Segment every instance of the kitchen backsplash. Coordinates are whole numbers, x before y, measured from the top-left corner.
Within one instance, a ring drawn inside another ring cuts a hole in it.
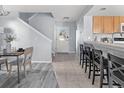
[[[96,39],[96,41],[101,41],[101,38],[105,38],[112,39],[112,34],[93,34],[92,37],[93,40]]]

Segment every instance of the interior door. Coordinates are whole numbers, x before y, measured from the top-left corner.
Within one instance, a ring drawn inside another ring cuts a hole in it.
[[[57,30],[57,52],[62,53],[68,53],[69,51],[69,28],[67,27],[58,27]]]

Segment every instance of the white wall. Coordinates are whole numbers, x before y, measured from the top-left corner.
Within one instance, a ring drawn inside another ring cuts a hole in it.
[[[83,43],[84,41],[88,41],[92,40],[92,16],[83,16],[79,22],[78,20],[77,27],[77,31],[81,32],[80,33],[80,38],[79,36],[80,40],[79,42],[80,44]]]
[[[74,53],[76,52],[76,31],[77,27],[76,29],[76,23],[74,22],[56,22],[56,32],[57,30],[57,29],[67,27],[65,28],[69,28],[69,52]]]
[[[35,14],[35,16],[31,17],[29,21],[29,24],[39,31],[41,33],[48,37],[48,38],[52,40],[53,44],[52,45],[52,49],[55,50],[54,37],[54,27],[55,23],[54,20],[48,12],[48,14],[44,14],[40,13],[39,14]]]
[[[83,41],[91,41],[92,39],[92,16],[84,16],[84,26],[83,37]]]
[[[24,48],[32,46],[34,47],[33,57],[33,61],[44,62],[51,62],[51,40],[50,40],[36,30],[29,25],[25,23],[25,22],[18,18],[12,17],[14,18],[7,17],[9,18],[5,17],[0,17],[0,26],[3,27],[10,28],[16,35],[16,39],[12,44],[13,47],[20,48],[20,47]]]

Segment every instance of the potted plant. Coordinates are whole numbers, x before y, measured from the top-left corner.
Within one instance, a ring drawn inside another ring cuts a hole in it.
[[[6,40],[7,46],[6,45],[7,52],[11,52],[11,42],[15,40],[16,39],[14,35],[10,34],[11,35],[6,35],[5,42]]]

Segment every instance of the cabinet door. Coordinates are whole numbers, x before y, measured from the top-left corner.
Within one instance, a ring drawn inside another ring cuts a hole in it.
[[[101,16],[93,16],[93,33],[103,33],[103,17]]]
[[[113,16],[114,26],[113,24],[114,29],[113,32],[119,32],[120,30],[120,16]]]
[[[120,23],[124,23],[124,16],[120,16]]]
[[[105,33],[113,33],[113,16],[104,16],[103,21],[104,26],[103,24],[104,32]]]

